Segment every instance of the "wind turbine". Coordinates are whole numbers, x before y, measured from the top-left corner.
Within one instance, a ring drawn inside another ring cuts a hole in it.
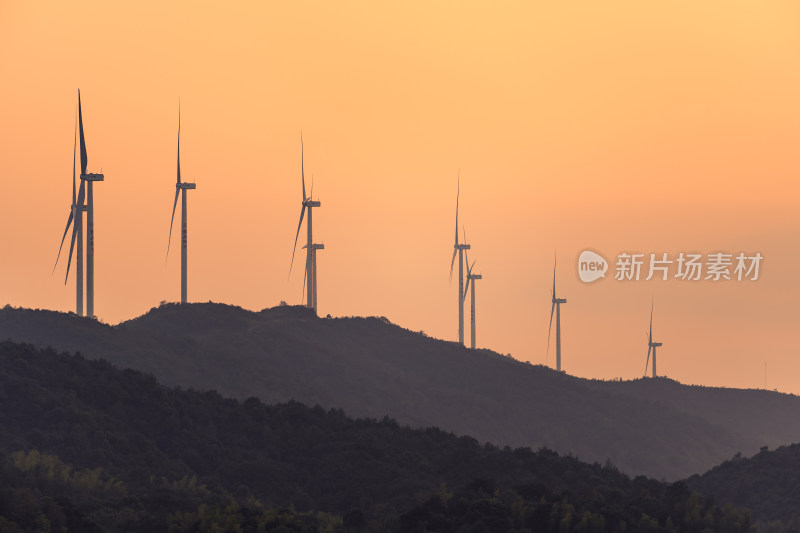
[[[464,344],[464,303],[463,299],[465,294],[464,285],[463,264],[464,266],[463,255],[464,251],[470,249],[470,245],[465,243],[460,245],[458,237],[458,214],[460,190],[460,172],[459,174],[457,196],[457,204],[456,215],[454,252],[451,261],[450,280],[452,280],[453,268],[454,263],[457,253],[459,258],[459,288],[458,299],[459,321],[458,327],[459,337],[459,343]]]
[[[82,110],[79,90],[78,113],[79,134],[80,142],[81,172],[80,176],[81,182],[77,198],[76,211],[83,210],[84,197],[86,197],[87,226],[86,277],[86,306],[87,316],[94,319],[94,239],[93,182],[98,181],[104,181],[104,175],[100,173],[87,173],[86,169],[88,162],[82,119]],[[75,241],[80,228],[82,231],[81,216],[75,217],[75,223],[73,227],[65,284],[68,277]],[[78,240],[78,263],[80,268],[82,240],[82,236]],[[78,278],[82,278],[82,273],[79,269]]]
[[[659,342],[653,342],[652,329],[653,303],[651,303],[651,308],[650,325],[648,341],[648,350],[646,366],[645,371],[645,377],[647,373],[647,368],[649,364],[651,349],[652,351],[652,358],[653,362],[652,369],[652,377],[655,378],[657,377],[656,364],[656,348],[661,347],[663,343]]]
[[[177,152],[177,172],[176,193],[175,195],[168,242],[167,258],[168,258],[171,241],[171,235],[179,193],[181,195],[182,207],[182,234],[181,257],[181,304],[187,303],[187,254],[188,238],[187,215],[187,200],[186,191],[190,189],[196,189],[196,183],[181,182],[180,161],[180,105],[179,108],[179,120]]]
[[[72,186],[72,202],[65,230],[63,234],[53,272],[57,266],[66,236],[70,227],[74,222],[78,237],[76,288],[76,313],[79,317],[83,315],[83,232],[82,228],[83,214],[85,210],[85,206],[83,202],[83,184],[81,184],[81,200],[79,204],[76,194],[76,174],[75,169],[76,163],[77,141],[77,131],[78,125],[76,116],[74,131],[73,162],[72,175],[73,173]]]
[[[475,281],[483,278],[481,274],[473,274],[472,272],[476,261],[473,261],[472,265],[468,266],[467,277],[467,281],[464,294],[464,298],[466,298],[466,293],[470,291],[471,297],[471,348],[476,349],[476,316],[475,293]],[[469,265],[468,256],[466,256],[467,265]],[[466,241],[466,236],[464,236],[464,240]],[[471,283],[471,292],[470,289],[470,281]]]
[[[302,195],[301,212],[295,240],[289,274],[291,274],[299,234],[302,224],[306,209],[308,209],[307,232],[307,243],[304,247],[306,250],[306,265],[305,276],[308,280],[306,302],[306,306],[316,312],[315,299],[316,281],[315,277],[313,262],[314,249],[312,227],[312,208],[321,206],[320,201],[313,201],[313,183],[312,186],[312,196],[306,197],[305,183],[304,178],[304,154],[303,141],[301,132],[301,171]]]
[[[567,300],[562,298],[557,298],[555,277],[556,271],[556,261],[554,261],[554,266],[553,287],[551,293],[552,299],[551,297],[552,304],[551,311],[550,324],[548,332],[548,353],[549,351],[550,336],[552,328],[552,322],[554,311],[556,316],[556,366],[557,371],[561,372],[561,338],[560,315],[560,305],[567,303]]]
[[[101,173],[87,173],[86,168],[88,163],[88,159],[85,142],[80,99],[80,91],[79,94],[79,123],[81,158],[81,180],[87,183],[86,193],[87,229],[86,240],[87,238],[86,255],[86,301],[87,316],[94,319],[94,221],[93,198],[93,183],[97,181],[104,181],[104,175]]]

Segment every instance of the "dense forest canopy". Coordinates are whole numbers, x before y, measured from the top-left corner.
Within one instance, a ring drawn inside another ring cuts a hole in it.
[[[500,448],[436,429],[410,429],[390,419],[351,419],[341,411],[306,406],[296,402],[268,405],[253,397],[243,401],[224,398],[215,392],[173,389],[161,385],[151,376],[131,370],[119,370],[111,364],[6,341],[0,347],[0,531],[456,531],[753,531],[747,512],[720,505],[690,491],[684,482],[669,484],[642,477],[630,478],[611,465],[590,464],[546,450]]]
[[[719,501],[723,501],[750,508],[754,518],[760,521],[765,531],[781,531],[784,527],[796,531],[800,531],[800,464],[800,443],[770,451],[766,446],[757,454],[748,459],[738,455],[702,475],[694,476],[687,481],[692,488],[714,497]]]

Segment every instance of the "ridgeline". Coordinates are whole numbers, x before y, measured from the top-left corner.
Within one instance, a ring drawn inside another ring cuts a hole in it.
[[[585,380],[515,360],[488,350],[473,350],[398,327],[381,318],[318,318],[302,307],[285,306],[253,312],[229,305],[210,304],[166,304],[132,320],[112,326],[66,313],[7,308],[0,310],[0,338],[72,352],[153,374],[163,384],[210,391],[242,400],[254,396],[269,404],[295,400],[307,404],[342,409],[350,416],[378,418],[388,416],[412,427],[436,427],[497,445],[544,447],[591,462],[612,463],[626,473],[675,481],[704,471],[740,452],[749,455],[763,447],[800,442],[800,397],[771,392],[686,386],[664,378],[619,382]]]

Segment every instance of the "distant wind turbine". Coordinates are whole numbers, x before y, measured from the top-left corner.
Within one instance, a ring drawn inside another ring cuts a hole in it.
[[[82,227],[83,213],[85,209],[83,202],[83,184],[81,184],[81,200],[79,204],[76,194],[76,173],[75,169],[76,165],[77,139],[78,120],[76,115],[75,120],[73,154],[72,181],[72,202],[65,230],[63,234],[56,261],[53,270],[54,272],[57,266],[66,236],[73,222],[77,231],[78,238],[76,288],[76,315],[83,316],[83,234]]]
[[[86,238],[87,242],[86,261],[86,306],[87,316],[94,319],[94,230],[93,193],[93,182],[98,181],[104,181],[104,175],[100,173],[86,173],[88,161],[82,119],[82,111],[79,89],[78,94],[78,119],[80,146],[81,172],[80,176],[81,182],[72,217],[75,222],[72,233],[65,284],[68,278],[76,237],[78,237],[78,270],[77,275],[78,279],[82,279],[82,215],[78,212],[85,210],[87,214],[87,227]],[[80,282],[76,291],[78,299],[82,301]],[[82,314],[81,304],[77,308],[78,314]],[[86,204],[84,207],[84,197],[86,197]],[[67,229],[70,224],[68,219]]]
[[[455,235],[454,252],[451,261],[450,280],[452,280],[454,262],[457,254],[459,259],[459,285],[458,302],[459,322],[458,327],[459,343],[464,344],[464,289],[464,280],[463,265],[464,267],[463,255],[464,251],[470,249],[470,245],[465,243],[460,245],[458,235],[458,218],[460,187],[460,174],[459,172],[457,195],[457,203],[455,227]]]
[[[650,353],[652,349],[652,358],[653,362],[652,369],[652,377],[655,378],[657,377],[656,363],[656,348],[662,346],[662,342],[653,342],[652,329],[653,307],[653,303],[651,303],[651,308],[650,325],[648,341],[648,350],[646,366],[645,371],[645,376],[646,376],[650,358]]]
[[[182,182],[180,167],[180,105],[179,108],[179,121],[177,151],[177,176],[176,189],[170,226],[168,241],[167,258],[168,258],[171,241],[171,236],[179,193],[181,197],[182,207],[182,233],[181,256],[181,304],[187,303],[187,265],[188,259],[187,255],[188,251],[187,200],[186,191],[190,189],[196,189],[196,183]]]
[[[471,348],[476,349],[476,308],[475,285],[475,281],[482,279],[482,274],[472,274],[475,265],[475,261],[473,261],[472,265],[468,266],[467,277],[467,281],[464,294],[464,298],[466,298],[466,293],[470,291],[471,299]],[[467,265],[469,265],[468,256],[466,256]],[[464,236],[464,240],[466,241],[466,236]],[[471,292],[470,289],[470,283],[471,285]],[[465,250],[465,256],[467,253]]]
[[[551,311],[550,324],[548,332],[548,353],[549,351],[550,336],[552,328],[552,322],[554,311],[556,316],[556,367],[557,371],[561,372],[561,338],[560,315],[560,305],[567,303],[567,300],[562,298],[557,298],[556,289],[556,261],[554,261],[553,287],[551,293],[551,298],[552,304]]]
[[[313,258],[315,251],[313,242],[312,223],[312,208],[321,206],[320,201],[313,201],[313,183],[312,186],[312,196],[306,197],[306,193],[304,177],[304,152],[302,134],[301,132],[301,166],[302,198],[301,211],[290,267],[290,275],[292,268],[298,239],[306,209],[308,209],[307,232],[307,242],[304,247],[306,250],[306,265],[305,276],[308,280],[306,302],[307,307],[316,310],[315,300],[316,280],[313,263]]]

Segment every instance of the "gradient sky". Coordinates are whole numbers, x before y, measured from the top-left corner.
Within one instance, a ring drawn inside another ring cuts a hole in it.
[[[686,383],[738,387],[763,387],[766,362],[768,387],[800,394],[797,178],[800,172],[800,6],[794,1],[699,1],[445,2],[256,2],[222,7],[216,3],[0,2],[0,175],[5,189],[0,199],[0,304],[67,311],[74,309],[74,280],[64,287],[64,263],[51,273],[71,201],[71,168],[77,89],[81,89],[90,171],[104,171],[107,181],[96,186],[96,314],[111,324],[137,316],[164,300],[179,300],[179,252],[164,261],[174,190],[178,100],[182,109],[182,174],[199,188],[189,193],[189,299],[224,302],[255,310],[301,299],[302,263],[286,281],[300,206],[300,131],[304,135],[306,176],[315,176],[315,239],[327,246],[318,256],[321,315],[382,315],[407,328],[450,340],[457,339],[457,284],[447,282],[453,239],[457,172],[461,171],[461,215],[482,280],[478,284],[478,344],[539,365],[545,363],[554,252],[559,254],[558,293],[569,301],[562,309],[564,370],[588,378],[635,378],[644,372],[650,302],[654,297],[660,373]],[[618,252],[759,252],[765,257],[757,282],[601,281],[586,286],[577,277],[577,255],[588,247],[613,260]]]

